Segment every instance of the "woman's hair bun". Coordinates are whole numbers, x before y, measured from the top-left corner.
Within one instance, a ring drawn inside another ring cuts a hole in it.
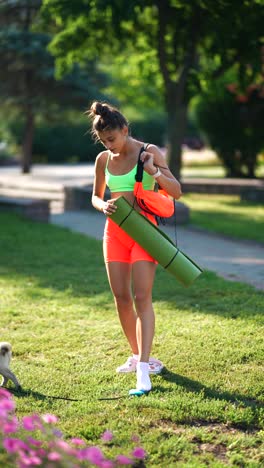
[[[91,105],[89,110],[86,112],[92,120],[92,129],[91,131],[95,139],[98,139],[98,133],[106,130],[121,129],[128,125],[126,118],[121,114],[119,110],[106,103],[98,101],[94,101]]]
[[[91,106],[91,112],[96,115],[99,115],[103,117],[107,116],[110,112],[110,110],[107,104],[102,103],[97,101],[95,101]]]

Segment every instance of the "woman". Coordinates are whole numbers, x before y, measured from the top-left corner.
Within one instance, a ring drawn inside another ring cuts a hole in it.
[[[92,128],[93,135],[105,146],[106,150],[97,155],[95,166],[95,175],[92,202],[93,206],[107,216],[104,234],[103,245],[104,257],[110,286],[112,291],[122,327],[131,349],[132,355],[125,364],[118,368],[117,372],[125,372],[136,371],[137,379],[136,389],[129,390],[130,395],[142,395],[148,393],[151,389],[150,373],[159,373],[163,366],[161,362],[150,357],[154,333],[155,319],[152,302],[152,290],[157,262],[117,225],[111,219],[111,214],[116,211],[115,201],[117,197],[124,196],[133,206],[135,199],[133,193],[138,156],[143,143],[130,136],[128,130],[128,122],[118,109],[104,103],[94,102],[88,112],[93,121]],[[164,157],[155,145],[149,144],[140,157],[144,164],[143,186],[145,190],[153,190],[156,181],[168,194],[177,200],[181,195],[180,185],[168,168]],[[134,207],[155,224],[155,217],[141,211],[135,202]],[[106,185],[110,188],[111,198],[104,202],[104,197]]]

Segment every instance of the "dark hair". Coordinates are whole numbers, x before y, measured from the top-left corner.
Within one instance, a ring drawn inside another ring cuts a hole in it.
[[[90,109],[86,112],[92,119],[92,128],[91,132],[95,139],[98,139],[98,133],[106,130],[110,130],[121,129],[128,125],[128,122],[118,109],[105,103],[96,101],[92,103]]]

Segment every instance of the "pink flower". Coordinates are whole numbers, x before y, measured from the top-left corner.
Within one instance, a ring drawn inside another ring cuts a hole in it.
[[[14,453],[20,450],[27,450],[28,448],[27,444],[21,440],[16,438],[4,438],[3,441],[3,445],[5,449],[8,453]]]
[[[143,459],[145,458],[146,454],[143,448],[139,447],[136,447],[133,451],[132,455],[136,458]]]
[[[33,431],[39,429],[43,429],[42,423],[41,422],[39,416],[35,414],[35,415],[30,416],[26,416],[22,418],[22,424],[24,429],[29,431]]]
[[[42,461],[38,456],[34,455],[30,456],[23,454],[20,457],[20,461],[22,462],[22,466],[29,466],[29,467],[41,465],[42,463]]]
[[[19,425],[18,421],[16,417],[13,417],[12,419],[8,421],[3,424],[3,432],[6,434],[10,433],[14,433],[18,430],[19,426]]]
[[[10,399],[12,398],[10,393],[4,388],[1,387],[0,390],[0,399]]]
[[[38,448],[36,452],[36,453],[38,456],[43,458],[46,457],[46,450],[43,448]]]
[[[51,414],[44,414],[46,415],[42,415],[42,419],[48,424],[53,424],[58,422],[58,418],[55,415]]]
[[[133,462],[133,460],[123,455],[118,455],[116,458],[117,463],[120,465],[131,465]]]
[[[35,438],[28,437],[27,439],[28,443],[32,445],[37,447],[41,447],[43,443],[42,441],[34,439]]]
[[[111,431],[107,430],[102,434],[101,439],[106,442],[112,441],[113,437],[113,433]]]
[[[72,444],[79,446],[84,445],[85,443],[82,439],[76,438],[72,438],[71,441]]]
[[[0,412],[1,410],[3,411],[10,412],[14,411],[15,407],[15,403],[12,399],[6,398],[7,399],[2,399],[0,402]]]
[[[109,460],[105,460],[101,462],[100,463],[100,468],[114,468],[114,466],[115,466],[113,462]]]
[[[132,435],[131,437],[131,441],[134,442],[139,442],[140,440],[139,436],[135,435]]]
[[[54,447],[62,449],[65,453],[72,455],[76,452],[74,448],[71,447],[68,443],[63,440],[57,440],[51,445]]]
[[[100,465],[100,464],[104,459],[104,457],[102,451],[97,447],[90,447],[86,448],[79,450],[78,454],[78,458],[81,460],[87,460],[96,465]]]
[[[62,455],[57,452],[50,452],[47,457],[50,461],[60,461],[62,457],[60,456]]]

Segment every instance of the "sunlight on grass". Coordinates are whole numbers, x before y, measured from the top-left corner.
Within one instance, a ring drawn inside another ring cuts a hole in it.
[[[207,194],[186,194],[182,197],[182,201],[188,205],[191,209],[191,223],[206,229],[212,232],[216,232],[242,239],[246,239],[253,240],[264,243],[264,207],[260,204],[256,204],[248,202],[241,202],[239,196]]]
[[[201,177],[210,178],[222,178],[226,176],[226,171],[220,160],[215,152],[209,148],[205,148],[201,150],[192,150],[188,148],[184,148],[182,156],[182,166],[183,164],[181,175],[184,177],[190,177],[197,178]],[[264,156],[259,154],[258,161],[255,177],[264,178]]]

